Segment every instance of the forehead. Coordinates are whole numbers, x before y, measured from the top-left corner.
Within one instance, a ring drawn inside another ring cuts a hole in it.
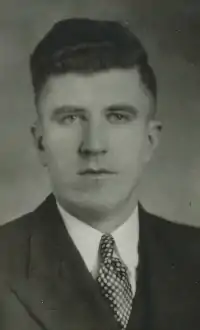
[[[137,69],[112,69],[110,70],[90,74],[68,73],[50,77],[47,81],[41,93],[38,104],[38,108],[45,108],[50,109],[65,105],[70,105],[89,108],[92,106],[106,107],[113,104],[131,104],[138,108],[150,108],[152,101],[152,97],[143,84]]]

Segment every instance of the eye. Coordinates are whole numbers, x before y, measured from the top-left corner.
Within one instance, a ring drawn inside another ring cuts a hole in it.
[[[114,123],[125,123],[131,121],[131,116],[129,114],[115,113],[111,113],[107,115],[107,117],[109,121],[109,122]]]
[[[59,119],[59,123],[63,124],[67,124],[67,125],[71,124],[76,121],[79,117],[78,115],[72,114],[68,114],[61,116]]]

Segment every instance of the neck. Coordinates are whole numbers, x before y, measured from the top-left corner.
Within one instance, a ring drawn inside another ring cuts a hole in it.
[[[119,205],[113,212],[105,217],[101,218],[100,221],[96,221],[92,223],[90,223],[91,226],[103,233],[111,233],[126,222],[126,221],[131,215],[133,211],[137,205],[137,201],[131,201],[133,202],[123,207]]]
[[[79,206],[66,203],[66,201],[61,201],[57,199],[60,205],[69,213],[73,216],[94,228],[103,233],[111,233],[123,224],[129,218],[133,211],[136,207],[138,203],[138,198],[135,196],[130,196],[127,200],[120,203],[114,208],[111,210],[103,210],[105,211],[89,208],[79,207]]]

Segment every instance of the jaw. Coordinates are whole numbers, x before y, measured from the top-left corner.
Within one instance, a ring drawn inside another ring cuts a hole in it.
[[[100,193],[96,189],[96,192],[75,192],[74,194],[70,193],[60,194],[55,192],[56,198],[61,206],[69,213],[73,216],[94,228],[102,232],[111,232],[119,226],[123,224],[129,217],[137,205],[138,201],[138,190],[136,185],[129,194],[126,194],[126,196],[117,196],[111,193],[105,194],[104,192]]]

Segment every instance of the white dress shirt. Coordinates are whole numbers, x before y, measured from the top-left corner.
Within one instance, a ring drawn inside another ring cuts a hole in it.
[[[91,273],[94,278],[96,278],[99,266],[99,246],[101,237],[103,233],[95,229],[89,225],[79,220],[68,213],[57,203],[57,206],[66,227],[72,239],[83,259],[88,269]],[[138,249],[139,231],[138,210],[137,206],[132,214],[126,222],[111,233],[115,241],[115,245],[114,252],[115,256],[119,257],[122,262],[128,267],[128,274],[130,282],[132,286],[133,295],[135,295],[136,287],[136,268],[138,264]]]

